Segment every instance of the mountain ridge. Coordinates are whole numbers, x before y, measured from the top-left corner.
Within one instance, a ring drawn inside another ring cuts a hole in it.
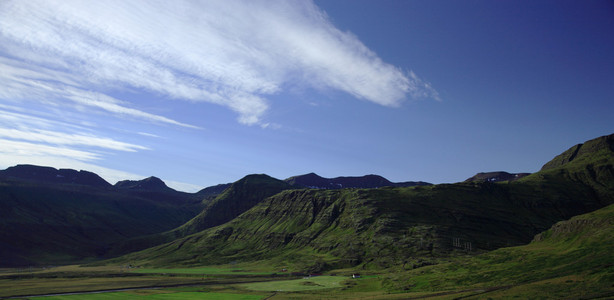
[[[41,183],[49,183],[72,184],[82,185],[107,188],[113,186],[98,175],[92,172],[81,170],[79,171],[71,169],[57,169],[50,167],[48,167],[24,164],[20,164],[0,171],[0,177],[31,181]]]
[[[0,253],[0,258],[10,257],[16,262],[31,264],[46,261],[59,261],[53,256],[66,254],[74,259],[93,259],[124,254],[148,246],[160,245],[126,257],[133,259],[150,257],[150,264],[223,263],[236,260],[273,259],[277,255],[277,263],[288,262],[291,256],[304,256],[300,263],[302,267],[311,270],[323,270],[343,266],[383,267],[396,264],[407,265],[416,257],[432,262],[459,251],[451,241],[457,239],[473,245],[475,251],[488,251],[499,247],[517,245],[528,242],[538,233],[558,221],[611,204],[614,200],[614,135],[600,137],[572,147],[545,164],[543,170],[513,181],[473,181],[451,184],[423,185],[410,187],[384,186],[357,188],[347,184],[337,189],[308,189],[262,174],[248,175],[232,184],[210,187],[193,194],[174,191],[157,178],[151,177],[136,181],[124,181],[112,186],[92,172],[29,166],[14,167],[0,172],[0,226],[7,229],[0,234],[0,244],[7,245]],[[337,177],[352,180],[358,179],[387,184],[385,178],[374,174],[360,177]],[[122,243],[129,240],[137,242],[134,247]],[[309,261],[315,257],[328,257],[324,260]],[[323,178],[310,172],[312,179]],[[32,175],[32,169],[45,171]],[[139,226],[153,226],[150,231]]]
[[[614,152],[608,147],[593,147],[595,151],[586,151],[569,163],[529,175],[518,180],[495,183],[486,181],[411,187],[386,187],[374,189],[313,189],[287,190],[269,197],[230,221],[159,246],[128,255],[122,259],[157,265],[194,265],[227,263],[233,261],[269,260],[273,264],[290,265],[314,272],[346,267],[381,268],[399,266],[432,264],[447,257],[470,251],[478,253],[503,247],[527,244],[537,235],[559,221],[601,208],[614,202]],[[585,144],[600,143],[592,140]]]
[[[293,176],[283,180],[296,187],[303,188],[330,189],[355,188],[377,188],[389,186],[405,186],[430,185],[430,183],[420,181],[416,182],[412,181],[395,183],[391,182],[387,179],[379,175],[370,174],[362,176],[343,176],[332,178],[324,178],[312,172],[308,174]]]

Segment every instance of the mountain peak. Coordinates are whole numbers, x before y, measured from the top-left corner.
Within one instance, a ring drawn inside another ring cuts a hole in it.
[[[173,190],[165,184],[162,180],[154,176],[149,177],[141,180],[136,181],[130,180],[126,180],[120,181],[115,184],[115,187],[123,189],[146,190],[152,191]]]

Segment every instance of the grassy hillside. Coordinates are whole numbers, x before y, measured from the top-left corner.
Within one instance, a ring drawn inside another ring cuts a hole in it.
[[[537,235],[532,243],[524,246],[499,249],[479,256],[455,260],[452,262],[389,275],[385,278],[385,286],[394,291],[413,292],[451,291],[458,290],[483,290],[474,297],[485,298],[515,297],[524,298],[563,298],[570,299],[608,297],[614,296],[614,258],[612,251],[614,244],[614,204],[594,212],[574,217],[569,220],[558,222],[548,230]]]
[[[610,136],[591,141],[585,145],[598,145],[567,162],[515,181],[498,183],[476,182],[405,188],[322,190],[287,190],[268,198],[229,222],[145,251],[127,256],[122,259],[157,265],[197,265],[269,259],[280,266],[291,264],[309,271],[316,271],[353,266],[381,269],[396,266],[410,269],[440,262],[448,257],[467,253],[474,254],[502,247],[528,243],[534,235],[548,228],[556,222],[603,207],[613,202],[614,158]]]
[[[169,242],[174,240],[202,230],[226,223],[246,211],[250,209],[266,198],[292,187],[283,181],[261,174],[254,174],[247,176],[228,186],[224,185],[218,187],[226,187],[219,193],[221,189],[217,189],[218,193],[216,197],[208,201],[203,210],[191,219],[180,226],[164,232],[141,236],[126,240],[114,246],[113,253],[126,253],[140,250]],[[195,195],[203,196],[206,195],[207,191],[203,190]]]
[[[177,234],[183,236],[226,223],[244,212],[250,209],[267,197],[271,196],[292,187],[285,182],[263,174],[249,175],[234,183],[213,200],[201,213],[176,230]]]

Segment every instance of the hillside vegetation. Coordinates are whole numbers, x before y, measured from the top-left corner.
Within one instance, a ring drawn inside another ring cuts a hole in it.
[[[502,247],[526,244],[537,234],[559,221],[601,208],[614,202],[614,136],[610,135],[593,140],[573,148],[576,155],[568,157],[563,163],[547,163],[542,171],[511,182],[472,182],[401,188],[318,190],[311,189],[287,190],[269,197],[229,222],[123,258],[125,260],[154,265],[195,265],[264,260],[280,266],[291,265],[304,270],[318,271],[357,266],[368,269],[381,269],[396,266],[411,269],[437,263],[451,256],[480,253]]]
[[[392,291],[403,292],[422,292],[468,290],[482,290],[474,297],[483,298],[520,297],[518,298],[584,299],[614,296],[614,257],[611,252],[614,245],[614,204],[594,212],[574,217],[569,220],[558,222],[548,230],[537,235],[530,244],[511,248],[504,248],[474,257],[457,259],[452,262],[399,273],[395,273],[385,276],[384,284]]]

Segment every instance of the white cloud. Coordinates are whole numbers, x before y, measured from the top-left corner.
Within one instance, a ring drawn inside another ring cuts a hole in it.
[[[1,76],[4,86],[0,91],[0,98],[32,98],[58,105],[67,100],[115,114],[190,127],[180,122],[134,109],[109,95],[107,91],[115,89],[144,89],[172,99],[214,103],[225,106],[238,113],[240,123],[258,124],[269,107],[267,97],[293,85],[304,85],[320,89],[335,89],[381,105],[397,106],[407,97],[437,97],[437,92],[411,72],[404,72],[382,60],[353,35],[335,28],[324,13],[311,2],[306,0],[284,1],[253,0],[219,1],[77,1],[29,0],[25,1],[3,1],[0,5],[0,56],[4,56],[0,66],[7,75]]]
[[[92,152],[78,150],[60,146],[47,145],[36,143],[17,141],[0,138],[0,156],[3,159],[11,158],[12,164],[19,163],[24,163],[33,159],[43,161],[47,163],[55,161],[59,159],[69,159],[77,161],[90,161],[100,159],[100,155]],[[18,156],[21,159],[13,159]]]
[[[65,145],[82,146],[95,147],[119,151],[135,152],[138,150],[146,150],[149,148],[133,144],[118,141],[108,138],[103,138],[89,135],[77,134],[72,134],[45,130],[35,129],[26,130],[14,129],[0,128],[0,138],[6,138],[14,140],[22,140],[57,145]]]
[[[14,61],[0,57],[0,67],[3,72],[0,72],[0,81],[7,82],[0,91],[0,99],[34,99],[55,106],[66,105],[68,100],[72,106],[77,105],[98,109],[121,116],[146,120],[154,122],[164,123],[191,128],[199,128],[192,125],[186,124],[161,116],[148,113],[124,106],[122,101],[98,92],[91,91],[78,87],[77,79],[73,75],[60,72],[43,67],[33,70],[28,69],[30,66],[22,62]]]
[[[46,119],[15,112],[0,109],[0,139],[6,140],[34,142],[34,143],[41,144],[43,148],[47,145],[63,146],[75,146],[113,150],[118,151],[135,152],[139,150],[150,150],[144,146],[118,141],[110,138],[97,136],[91,133],[83,132],[85,129],[81,127],[68,124],[64,122],[53,121]],[[79,130],[82,132],[67,132],[57,131],[61,129],[64,130]],[[33,146],[26,147],[31,150]],[[0,148],[6,148],[3,144]],[[62,151],[67,150],[62,147]],[[28,143],[22,143],[23,146]]]

